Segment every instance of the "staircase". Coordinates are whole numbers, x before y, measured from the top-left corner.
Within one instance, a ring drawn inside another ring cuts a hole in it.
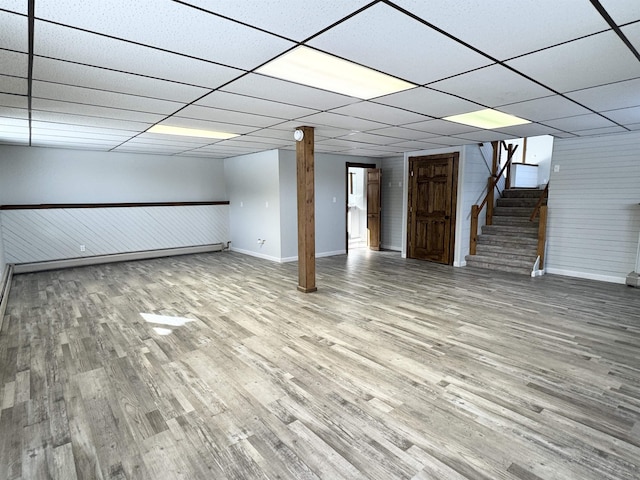
[[[538,218],[531,222],[529,219],[541,195],[541,190],[535,189],[510,189],[503,192],[503,197],[498,199],[493,214],[493,224],[482,226],[482,232],[478,237],[476,255],[466,255],[466,266],[530,275],[537,257]]]

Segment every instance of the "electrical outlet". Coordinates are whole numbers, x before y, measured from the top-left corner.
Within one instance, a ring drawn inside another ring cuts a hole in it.
[[[85,250],[85,246],[86,245],[82,244],[78,247],[80,248],[80,252],[85,252],[86,248]]]

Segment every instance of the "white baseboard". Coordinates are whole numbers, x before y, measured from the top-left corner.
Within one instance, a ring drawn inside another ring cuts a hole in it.
[[[253,251],[239,248],[231,246],[230,250],[234,252],[259,258],[276,262],[281,262],[280,258],[274,256],[268,255]]]
[[[454,261],[453,266],[456,267],[465,267],[466,265],[466,260],[461,260],[463,261]]]
[[[2,278],[0,282],[0,332],[2,329],[3,321],[8,301],[12,279],[13,273],[13,265],[7,264],[4,269],[2,273]]]
[[[14,264],[14,273],[28,273],[66,268],[70,268],[93,265],[108,263],[147,259],[198,253],[204,253],[218,251],[223,251],[224,244],[211,244],[205,245],[154,250],[120,253],[116,254],[93,256],[38,262],[19,264]]]
[[[592,280],[621,284],[625,284],[627,278],[623,276],[612,276],[608,275],[594,274],[586,272],[573,271],[562,269],[546,267],[545,271],[550,274],[561,275]]]
[[[298,261],[298,256],[288,257],[284,257],[280,258],[272,256],[262,254],[249,250],[239,249],[235,247],[231,247],[232,251],[256,257],[281,263],[295,262]],[[319,258],[346,254],[346,250],[340,250],[336,251],[316,253],[314,258]]]
[[[385,250],[396,251],[400,252],[402,251],[402,247],[398,246],[395,246],[383,244],[382,243],[381,248]]]
[[[328,257],[333,256],[340,255],[344,255],[348,252],[347,251],[343,249],[343,250],[334,251],[326,252],[316,253],[316,258]]]
[[[532,270],[531,275],[531,277],[537,277],[542,276],[545,274],[545,270],[543,268],[542,270],[538,269],[536,270]]]

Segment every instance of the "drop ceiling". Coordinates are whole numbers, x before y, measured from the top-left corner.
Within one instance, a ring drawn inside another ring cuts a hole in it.
[[[640,7],[637,0],[448,0],[342,1],[256,0],[229,1],[197,0],[82,0],[33,0],[3,0],[0,4],[0,143],[7,144],[223,158],[278,148],[294,149],[293,130],[300,125],[315,126],[316,149],[323,152],[386,157],[405,152],[508,138],[547,134],[562,138],[617,133],[640,129]],[[258,68],[301,44],[415,84],[414,89],[366,100],[280,80],[256,73]],[[530,119],[530,124],[495,130],[483,130],[442,120],[446,117],[488,108]],[[231,140],[168,136],[146,132],[154,124],[221,131],[239,135]]]

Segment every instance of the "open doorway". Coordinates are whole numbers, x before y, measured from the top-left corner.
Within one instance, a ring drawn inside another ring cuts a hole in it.
[[[377,169],[375,164],[357,163],[346,162],[346,236],[345,243],[347,252],[354,249],[363,249],[368,248],[374,250],[380,250],[380,169]]]

